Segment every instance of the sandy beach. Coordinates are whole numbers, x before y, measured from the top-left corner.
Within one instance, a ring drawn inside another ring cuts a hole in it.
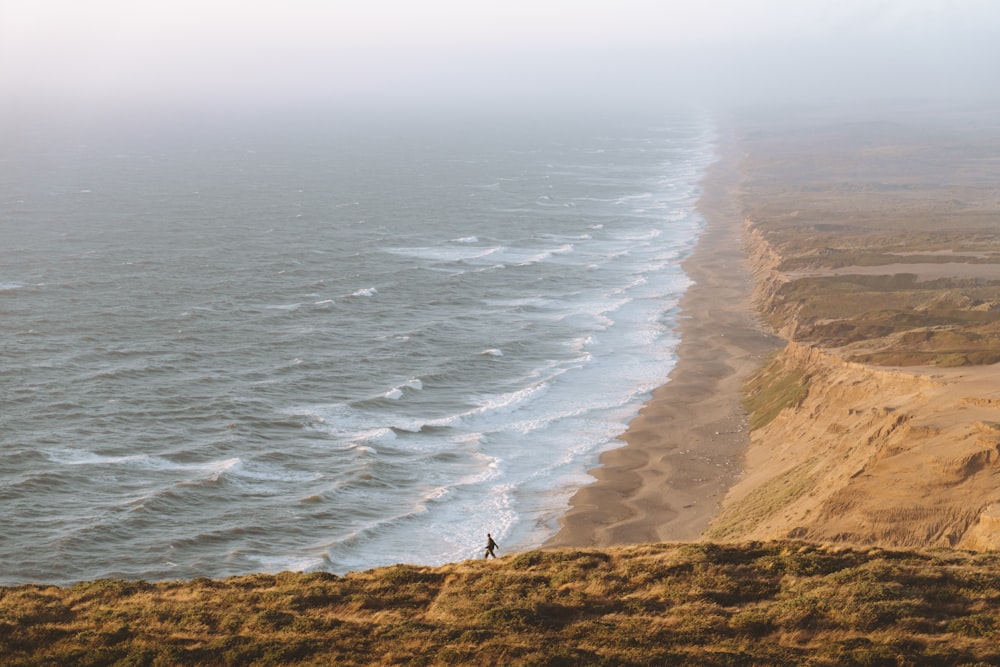
[[[545,546],[592,546],[697,539],[714,516],[725,493],[736,480],[749,437],[745,414],[741,406],[741,387],[748,376],[780,342],[759,327],[750,303],[752,284],[743,244],[743,219],[735,196],[741,179],[739,168],[741,157],[733,139],[720,139],[719,159],[706,174],[699,206],[707,224],[694,252],[682,265],[693,282],[681,301],[682,319],[677,363],[664,386],[658,387],[622,436],[625,446],[604,453],[597,468],[590,472],[597,481],[579,490],[571,500],[571,509],[560,519],[561,529]]]

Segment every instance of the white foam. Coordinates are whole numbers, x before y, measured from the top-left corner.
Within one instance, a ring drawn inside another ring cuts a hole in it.
[[[566,235],[544,234],[539,235],[540,238],[556,241],[576,241],[574,242],[594,240],[592,234],[588,233],[582,233],[584,234]]]
[[[263,304],[256,307],[268,310],[293,311],[301,307],[304,304],[298,303],[293,303],[291,304]]]
[[[527,297],[503,298],[484,298],[483,302],[488,305],[497,307],[508,308],[513,308],[534,307],[543,308],[548,306],[554,302],[548,298],[537,296],[531,296]]]
[[[519,266],[528,266],[547,261],[556,255],[560,255],[573,252],[574,248],[574,244],[566,243],[553,248],[545,248],[541,249],[533,248],[505,248],[502,252],[498,252],[494,259],[509,264]]]
[[[482,441],[484,434],[480,432],[463,432],[456,435],[451,438],[451,441],[460,445],[477,445]]]
[[[145,454],[115,456],[98,454],[90,451],[65,449],[54,451],[50,450],[43,452],[50,461],[66,465],[81,466],[90,465],[106,467],[111,466],[119,466],[163,472],[183,472],[204,474],[215,481],[224,473],[243,464],[238,457],[202,463],[181,463],[172,461],[161,456],[152,456]]]
[[[466,412],[458,413],[448,416],[430,419],[422,418],[406,418],[402,416],[388,416],[392,423],[391,428],[412,433],[420,433],[425,427],[438,428],[445,428],[454,426],[460,422],[462,418],[473,413],[468,411]]]
[[[470,262],[489,257],[504,250],[502,246],[492,246],[486,247],[466,245],[456,246],[412,247],[406,248],[388,248],[384,251],[394,254],[423,260],[435,263],[447,263]]]
[[[431,502],[439,500],[443,498],[451,492],[451,489],[447,487],[437,487],[423,494],[423,500],[426,502]]]
[[[84,450],[62,449],[64,450],[47,450],[42,452],[50,461],[67,465],[110,465],[126,463],[136,463],[140,464],[152,462],[153,458],[145,454],[135,455],[113,456],[102,455]]]
[[[206,465],[202,469],[207,470],[210,474],[210,479],[217,480],[221,478],[223,474],[242,465],[242,460],[237,457]]]
[[[616,198],[612,203],[615,205],[622,205],[638,201],[647,201],[653,198],[653,192],[646,192],[641,194],[631,195],[627,195]]]
[[[256,554],[252,555],[246,554],[246,558],[259,564],[258,572],[273,574],[285,571],[298,572],[310,572],[324,569],[329,564],[329,560],[324,556],[283,555],[269,556]]]
[[[359,289],[352,293],[351,296],[356,297],[370,297],[375,295],[379,292],[374,286],[369,288],[365,288]]]
[[[246,480],[280,482],[287,482],[298,483],[317,480],[323,477],[322,473],[314,471],[310,472],[291,470],[270,464],[257,462],[244,462],[238,458],[234,458],[223,462],[216,467],[217,475],[227,474],[230,476]]]
[[[659,229],[648,229],[640,231],[612,234],[612,237],[617,240],[632,242],[650,241],[661,236],[663,232]]]
[[[395,431],[388,427],[376,427],[368,430],[359,434],[355,439],[365,442],[369,442],[377,444],[382,444],[391,443],[397,439]]]
[[[613,288],[610,293],[615,295],[622,294],[640,286],[647,284],[650,281],[646,275],[641,275],[626,284],[620,287]]]
[[[418,378],[412,378],[403,384],[392,388],[383,394],[384,398],[395,400],[401,398],[404,394],[404,390],[411,390],[418,391],[423,389],[423,382]]]
[[[541,382],[516,391],[503,394],[487,395],[480,395],[472,397],[472,401],[479,406],[476,413],[495,412],[509,412],[528,402],[539,398],[548,388],[547,383]]]
[[[591,334],[565,342],[565,345],[575,352],[579,353],[583,352],[586,348],[595,344],[597,339]],[[589,360],[589,355],[586,360]]]

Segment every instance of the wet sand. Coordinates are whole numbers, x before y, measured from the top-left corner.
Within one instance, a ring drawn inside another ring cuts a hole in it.
[[[720,140],[720,158],[707,172],[699,205],[707,225],[693,254],[682,265],[694,283],[682,298],[678,363],[663,386],[657,389],[621,437],[626,446],[602,454],[599,467],[590,472],[596,481],[578,491],[571,499],[571,508],[560,520],[560,530],[545,546],[593,546],[698,539],[718,509],[724,494],[737,479],[749,436],[745,414],[741,406],[741,388],[748,376],[780,342],[758,326],[750,300],[752,284],[743,246],[743,220],[736,197],[741,157],[732,139]]]

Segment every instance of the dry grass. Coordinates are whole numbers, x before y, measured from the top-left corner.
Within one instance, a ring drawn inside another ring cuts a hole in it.
[[[533,551],[495,561],[473,561],[432,568],[399,565],[340,577],[319,573],[246,576],[221,580],[152,583],[99,580],[68,587],[28,586],[0,589],[0,654],[9,665],[214,665],[366,664],[673,665],[949,665],[1000,664],[1000,556],[948,551],[905,552],[835,549],[795,542],[739,544],[664,544],[612,549]]]
[[[1000,163],[994,159],[1000,148],[1000,129],[992,115],[949,123],[911,113],[904,123],[849,123],[813,118],[797,131],[786,126],[777,131],[759,131],[744,137],[742,144],[749,154],[741,199],[746,215],[780,259],[777,270],[790,280],[757,296],[767,323],[799,342],[827,348],[843,348],[851,360],[878,365],[928,365],[951,366],[991,364],[1000,362],[1000,238],[996,224],[1000,214]],[[897,265],[942,267],[945,277],[921,279],[915,273],[898,273]]]

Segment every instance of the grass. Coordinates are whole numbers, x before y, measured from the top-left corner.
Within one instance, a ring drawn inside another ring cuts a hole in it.
[[[729,505],[722,510],[705,533],[706,538],[715,540],[729,539],[745,533],[754,526],[792,503],[822,482],[809,472],[816,467],[817,461],[811,459],[801,463],[778,475],[752,490],[746,497]]]
[[[799,406],[808,394],[810,376],[800,368],[787,368],[775,353],[770,363],[765,366],[748,381],[744,388],[744,407],[749,415],[749,425],[751,429],[761,428],[771,422],[784,408]]]
[[[757,298],[766,323],[796,341],[824,348],[846,348],[850,359],[876,365],[922,365],[955,366],[994,364],[1000,360],[1000,273],[970,270],[1000,265],[1000,237],[997,233],[999,163],[990,158],[1000,147],[1000,129],[992,122],[959,129],[917,119],[908,127],[861,123],[855,126],[821,122],[805,132],[747,134],[741,146],[748,154],[740,200],[745,215],[780,259],[778,269],[788,281],[767,283]],[[921,281],[915,273],[897,273],[899,264],[954,267],[950,277]],[[885,267],[883,275],[868,275],[873,267]],[[828,274],[836,268],[844,275]]]
[[[792,337],[796,341],[832,348],[851,346],[865,348],[866,352],[850,355],[851,360],[878,365],[927,365],[950,366],[991,364],[1000,361],[1000,313],[990,305],[1000,303],[1000,285],[967,285],[957,288],[954,281],[937,281],[911,288],[906,287],[908,275],[893,276],[851,276],[799,279],[786,284],[769,297],[768,318],[772,326],[781,329],[794,322]]]
[[[836,549],[798,542],[729,544],[707,543],[646,545],[602,550],[534,551],[494,561],[472,561],[431,568],[402,565],[340,576],[321,573],[257,575],[219,580],[150,583],[100,580],[64,588],[30,585],[0,589],[0,651],[5,665],[323,665],[499,663],[525,665],[753,665],[784,664],[833,665],[964,665],[1000,664],[1000,555],[944,551],[898,551]]]

